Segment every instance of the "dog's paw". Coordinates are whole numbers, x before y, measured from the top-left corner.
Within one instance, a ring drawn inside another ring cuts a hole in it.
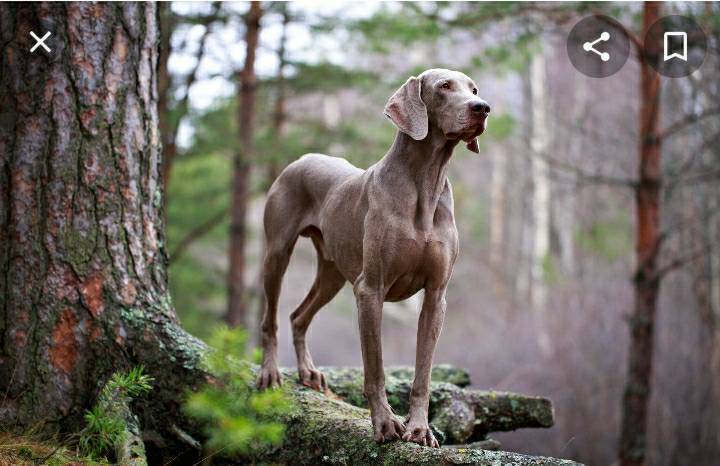
[[[300,368],[302,369],[298,369],[298,375],[300,383],[315,390],[323,393],[328,390],[328,386],[326,378],[322,372],[314,368],[310,369]]]
[[[279,387],[282,383],[282,377],[277,367],[273,366],[274,367],[262,367],[259,372],[256,383],[257,389],[263,390],[269,388],[275,388]]]
[[[379,416],[373,418],[374,440],[379,443],[395,440],[399,440],[405,431],[403,423],[392,414],[388,413],[387,415]]]
[[[432,432],[428,424],[416,424],[408,423],[405,428],[405,432],[401,439],[404,441],[411,442],[434,448],[439,448],[439,443],[432,433]]]

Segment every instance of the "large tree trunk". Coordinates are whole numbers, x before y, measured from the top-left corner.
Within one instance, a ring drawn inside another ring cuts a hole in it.
[[[144,427],[164,437],[172,425],[186,425],[178,403],[178,389],[204,380],[198,364],[204,345],[181,330],[169,303],[161,210],[160,159],[156,81],[158,32],[155,3],[83,3],[7,4],[0,5],[0,31],[3,45],[0,78],[0,248],[0,391],[4,394],[0,415],[2,425],[34,426],[42,421],[49,430],[73,430],[81,426],[84,409],[88,408],[111,373],[142,362],[156,378],[152,404],[147,406],[142,419]],[[30,31],[51,31],[50,52],[30,52]]]
[[[645,62],[641,60],[639,172],[639,180],[636,190],[636,269],[633,281],[634,289],[634,308],[630,323],[630,347],[628,355],[627,377],[623,401],[621,434],[619,455],[622,465],[644,465],[646,454],[648,407],[650,398],[653,355],[653,337],[660,281],[658,274],[657,260],[660,244],[660,223],[661,148],[658,133],[658,124],[660,109],[660,76]],[[646,2],[644,6],[642,38],[646,36],[648,30],[659,18],[660,3]],[[645,44],[646,60],[657,60],[660,53],[659,44]]]
[[[246,54],[244,67],[239,74],[239,97],[238,120],[239,132],[238,145],[234,158],[230,237],[230,249],[229,254],[230,268],[228,278],[228,308],[225,318],[228,324],[232,326],[247,324],[245,292],[245,250],[247,222],[247,209],[250,193],[250,162],[252,158],[254,132],[253,127],[257,80],[254,69],[256,49],[258,44],[262,11],[260,2],[251,2],[249,12],[245,15],[246,35]]]

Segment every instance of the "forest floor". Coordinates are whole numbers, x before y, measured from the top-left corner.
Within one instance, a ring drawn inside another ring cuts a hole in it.
[[[20,436],[0,431],[0,466],[35,466],[40,464],[51,466],[71,465],[76,466],[97,466],[110,464],[78,456],[73,447],[49,441],[43,441],[31,435],[27,436]]]

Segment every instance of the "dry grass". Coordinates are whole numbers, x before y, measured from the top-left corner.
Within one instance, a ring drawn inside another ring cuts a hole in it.
[[[85,458],[78,457],[74,448],[50,441],[43,441],[34,434],[18,435],[6,432],[0,432],[0,466],[34,466],[41,465],[58,466],[62,465],[89,466],[108,464],[102,463]]]

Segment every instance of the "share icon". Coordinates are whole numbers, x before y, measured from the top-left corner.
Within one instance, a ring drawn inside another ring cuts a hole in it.
[[[602,61],[607,62],[610,58],[609,53],[605,52],[601,52],[593,47],[599,42],[604,42],[610,40],[610,34],[607,32],[602,32],[600,37],[591,42],[585,42],[583,45],[583,49],[587,52],[592,52],[596,54],[600,57]]]

